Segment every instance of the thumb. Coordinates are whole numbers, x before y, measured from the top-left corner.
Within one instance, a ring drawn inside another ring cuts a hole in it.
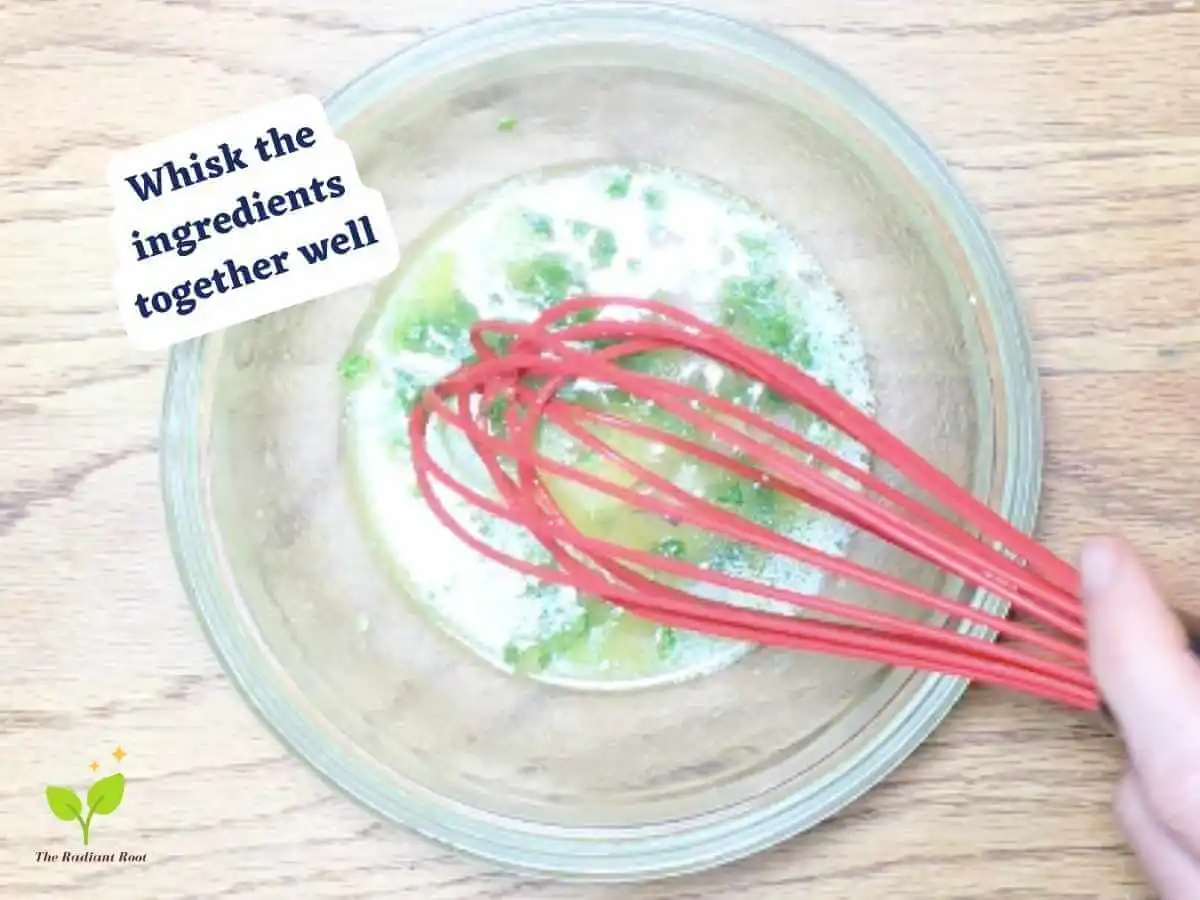
[[[1087,620],[1090,665],[1101,694],[1124,732],[1168,735],[1177,731],[1176,719],[1189,713],[1200,717],[1200,668],[1189,651],[1187,634],[1132,551],[1124,542],[1110,538],[1087,542],[1080,557],[1084,607]]]
[[[1188,634],[1130,548],[1121,541],[1106,539],[1086,543],[1081,557],[1082,593],[1087,620],[1090,665],[1101,694],[1117,722],[1133,764],[1160,811],[1191,807],[1187,818],[1195,821],[1200,799],[1200,666],[1190,650]],[[1186,829],[1194,853],[1200,843],[1200,822],[1190,821]],[[1181,815],[1166,814],[1172,825],[1179,829]]]

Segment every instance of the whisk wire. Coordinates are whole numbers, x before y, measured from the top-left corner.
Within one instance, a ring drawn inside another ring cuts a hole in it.
[[[581,298],[564,302],[531,324],[478,322],[470,336],[478,358],[433,387],[414,410],[409,430],[419,489],[438,519],[469,546],[517,571],[599,597],[655,622],[724,637],[940,672],[998,684],[1086,710],[1099,704],[1080,641],[1085,636],[1072,568],[1016,529],[835,392],[804,373],[668,304],[624,298]],[[833,515],[1008,602],[1015,611],[1034,617],[1034,626],[992,614],[795,540],[687,491],[606,440],[589,424],[615,428],[678,451]],[[638,510],[813,567],[962,623],[974,623],[1020,645],[997,645],[956,629],[752,580],[588,535],[572,522],[545,482],[546,476],[574,483]],[[978,532],[973,535],[904,492],[797,433],[718,396],[627,368],[621,363],[639,354],[678,349],[710,360],[828,421]],[[527,530],[547,551],[554,565],[544,566],[501,552],[463,526],[439,498],[434,482],[488,514]],[[479,456],[499,499],[487,497],[456,479],[434,460],[424,441],[434,417],[459,430]],[[563,391],[582,378],[619,390],[673,416],[706,442],[564,398]],[[539,448],[540,429],[548,423],[620,468],[632,481],[624,485],[552,458]],[[661,580],[664,576],[794,607],[799,614],[782,614],[703,597]],[[601,319],[597,313],[621,307],[654,321]],[[503,429],[488,418],[498,404],[504,408]]]

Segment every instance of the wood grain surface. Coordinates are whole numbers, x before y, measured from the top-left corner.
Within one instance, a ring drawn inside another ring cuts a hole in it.
[[[833,823],[758,858],[703,876],[646,887],[581,888],[511,877],[377,821],[285,752],[248,709],[220,668],[180,588],[164,534],[155,453],[164,356],[131,349],[113,305],[104,168],[111,153],[293,91],[325,93],[433,27],[500,7],[491,0],[0,0],[0,765],[0,898],[63,897],[167,900],[236,898],[357,898],[647,900],[818,898],[1141,898],[1149,895],[1110,818],[1109,797],[1121,766],[1120,745],[1083,719],[984,690],[974,691],[932,740],[882,786]],[[1200,609],[1190,592],[1200,575],[1200,381],[1200,271],[1200,11],[1174,0],[837,0],[712,0],[711,7],[764,22],[849,67],[900,111],[952,165],[998,235],[1032,323],[1045,396],[1049,461],[1042,535],[1065,555],[1095,531],[1123,530],[1148,557],[1181,604]],[[75,847],[73,827],[48,814],[43,786],[115,771],[118,745],[130,786],[121,812],[97,825],[94,850],[124,849],[149,856],[137,866],[36,864],[35,852]]]

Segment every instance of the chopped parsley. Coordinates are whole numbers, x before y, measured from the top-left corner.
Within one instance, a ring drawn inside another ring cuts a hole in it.
[[[565,316],[561,320],[562,324],[569,325],[585,324],[594,321],[599,317],[600,311],[598,308],[586,308]]]
[[[643,191],[643,201],[649,210],[659,211],[665,208],[666,202],[665,194],[661,190],[654,188],[648,188]]]
[[[611,180],[606,189],[606,192],[609,197],[615,199],[623,199],[628,196],[632,182],[632,173],[626,170],[617,175]]]
[[[673,654],[678,644],[678,635],[674,628],[667,626],[661,626],[656,633],[656,646],[660,660],[668,660]]]
[[[553,654],[540,643],[522,648],[515,644],[510,644],[505,647],[503,657],[506,664],[513,668],[516,672],[524,674],[536,674],[545,670],[553,660]]]
[[[506,427],[508,408],[507,398],[499,397],[492,400],[485,412],[485,419],[488,424],[489,433],[496,437],[503,436],[506,432]]]
[[[720,483],[713,496],[714,502],[734,509],[753,522],[766,527],[776,527],[781,522],[780,508],[783,497],[778,491],[768,488],[757,482],[748,482],[737,475],[729,474]]]
[[[503,655],[504,662],[520,674],[535,674],[543,671],[551,665],[557,657],[571,650],[587,637],[592,628],[597,624],[590,606],[583,606],[574,618],[556,630],[530,643],[524,644],[510,643],[504,648]],[[554,590],[561,590],[558,585],[547,585]],[[535,596],[546,596],[542,593]]]
[[[812,368],[814,361],[810,335],[804,333],[794,344],[792,350],[792,357],[800,367],[807,370]]]
[[[589,253],[592,264],[599,269],[604,269],[610,267],[617,252],[618,248],[615,236],[610,229],[599,229],[593,238],[589,249]]]
[[[410,412],[423,392],[425,386],[421,383],[411,374],[398,368],[395,372],[395,398],[397,403],[405,413]]]
[[[524,222],[534,236],[552,240],[554,236],[554,230],[552,220],[548,216],[541,214],[527,211],[524,215]]]
[[[508,264],[506,275],[509,285],[513,290],[537,301],[544,307],[562,300],[573,292],[584,290],[585,283],[578,263],[569,256],[558,252],[547,252],[530,259]]]
[[[725,505],[737,507],[741,507],[744,502],[744,496],[741,480],[735,478],[730,480],[714,498],[715,502]]]
[[[393,332],[393,342],[398,348],[419,352],[441,351],[456,352],[467,346],[469,328],[479,319],[478,312],[462,293],[456,290],[439,307],[423,310],[414,316],[402,318]]]
[[[687,546],[685,542],[676,538],[668,538],[658,542],[657,551],[659,554],[672,559],[682,559],[685,555],[687,550]]]
[[[341,377],[349,383],[357,383],[373,370],[373,364],[370,358],[360,353],[355,352],[349,354],[342,359],[338,367]]]
[[[782,496],[779,492],[768,488],[758,483],[754,483],[747,495],[747,499],[742,508],[743,513],[754,522],[765,527],[772,528],[776,527],[778,523]]]
[[[727,278],[720,287],[721,311],[721,324],[739,338],[778,355],[790,356],[797,333],[790,308],[782,302],[780,279],[774,275],[753,275]]]
[[[502,132],[511,132],[516,129],[518,122],[517,118],[512,116],[507,116],[500,119],[498,123],[498,130]]]
[[[498,354],[505,354],[511,346],[516,341],[516,336],[510,333],[484,332],[482,336],[484,342]]]
[[[394,447],[408,448],[409,444],[408,417],[423,395],[427,385],[416,379],[413,375],[397,368],[394,373],[395,380],[394,395],[394,406],[403,417],[396,420],[394,424],[396,430],[392,433],[391,442]]]

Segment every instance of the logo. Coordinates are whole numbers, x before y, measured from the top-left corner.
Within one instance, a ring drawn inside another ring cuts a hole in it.
[[[88,847],[94,816],[109,816],[118,809],[124,797],[125,779],[121,772],[99,778],[89,787],[86,794],[87,809],[85,814],[83,802],[75,790],[69,787],[51,785],[46,787],[45,792],[48,805],[54,816],[63,821],[69,822],[74,821],[80,825],[83,846]],[[112,754],[119,764],[127,754],[120,746]],[[101,767],[94,760],[89,766],[94,773]]]

